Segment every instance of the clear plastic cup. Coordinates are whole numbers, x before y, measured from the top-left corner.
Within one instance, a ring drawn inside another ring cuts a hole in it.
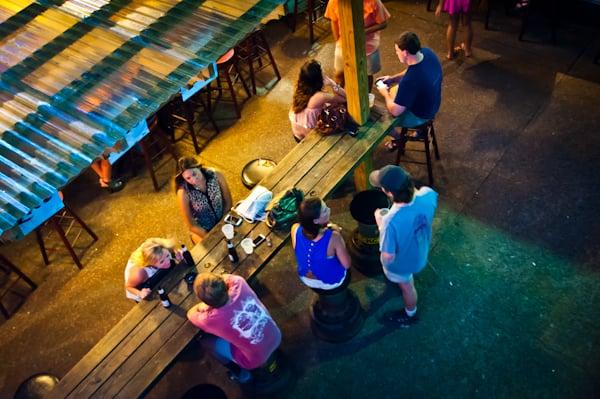
[[[371,93],[368,94],[369,103],[369,107],[372,108],[374,104],[375,98],[375,94]]]
[[[253,252],[254,246],[253,242],[251,238],[244,238],[240,243],[240,245],[245,253],[248,255],[252,254]]]
[[[226,239],[231,240],[234,236],[235,232],[234,231],[234,226],[230,224],[224,224],[222,227],[222,231]]]

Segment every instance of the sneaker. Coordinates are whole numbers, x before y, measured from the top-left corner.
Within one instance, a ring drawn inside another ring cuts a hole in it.
[[[382,323],[390,325],[396,325],[404,327],[407,327],[419,320],[417,314],[413,316],[408,316],[404,309],[397,311],[391,311],[385,312],[382,318]]]
[[[241,369],[239,373],[235,373],[231,370],[227,371],[228,378],[232,381],[236,382],[240,384],[247,384],[251,382],[253,378],[251,373],[247,370],[243,369]]]

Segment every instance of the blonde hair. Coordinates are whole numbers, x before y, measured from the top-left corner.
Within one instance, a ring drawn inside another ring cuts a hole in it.
[[[195,293],[199,299],[208,305],[214,308],[218,308],[224,305],[229,298],[228,293],[228,288],[224,280],[221,276],[211,273],[206,272],[198,275],[195,279],[193,287]]]
[[[166,249],[170,251],[175,247],[175,243],[173,239],[153,238],[148,238],[132,253],[130,260],[135,266],[144,267],[153,264],[162,253],[163,249]]]

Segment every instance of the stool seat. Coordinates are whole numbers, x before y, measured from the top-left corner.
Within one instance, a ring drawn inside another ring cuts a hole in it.
[[[415,127],[402,127],[401,130],[399,139],[402,143],[398,146],[396,160],[396,165],[400,165],[401,158],[405,151],[405,145],[407,141],[416,142],[422,142],[424,145],[424,150],[412,150],[419,152],[424,152],[426,157],[426,162],[408,161],[403,161],[407,163],[427,164],[429,184],[433,186],[434,182],[430,149],[430,143],[433,144],[434,153],[436,160],[440,160],[440,156],[435,135],[434,120],[432,119],[420,125]],[[410,134],[411,131],[415,134]]]
[[[47,396],[55,387],[58,384],[59,380],[56,376],[46,373],[40,373],[32,376],[20,384],[14,396],[14,399],[41,399]]]
[[[233,48],[229,50],[224,54],[216,61],[218,65],[219,64],[223,64],[232,59],[232,58],[235,54],[235,52],[234,48]]]
[[[270,174],[272,170],[276,167],[277,163],[269,159],[259,158],[249,162],[243,167],[241,177],[243,183],[246,187],[251,189],[255,186],[264,178]]]

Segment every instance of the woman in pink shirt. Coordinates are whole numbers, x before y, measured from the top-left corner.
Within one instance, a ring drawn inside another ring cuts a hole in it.
[[[326,103],[342,103],[346,101],[346,97],[344,89],[333,81],[332,79],[323,74],[321,66],[316,60],[309,60],[302,66],[296,86],[293,98],[293,103],[289,114],[293,135],[297,142],[300,142],[310,131],[316,127],[318,117]],[[333,93],[328,93],[323,90],[328,86],[331,87]]]
[[[226,274],[222,276],[210,273],[200,273],[194,281],[194,292],[202,302],[193,307],[188,311],[187,316],[190,322],[210,335],[203,338],[203,345],[207,346],[219,361],[223,363],[230,371],[230,378],[243,383],[249,382],[252,377],[249,371],[265,364],[273,352],[279,347],[281,340],[281,332],[264,305],[242,277]]]

